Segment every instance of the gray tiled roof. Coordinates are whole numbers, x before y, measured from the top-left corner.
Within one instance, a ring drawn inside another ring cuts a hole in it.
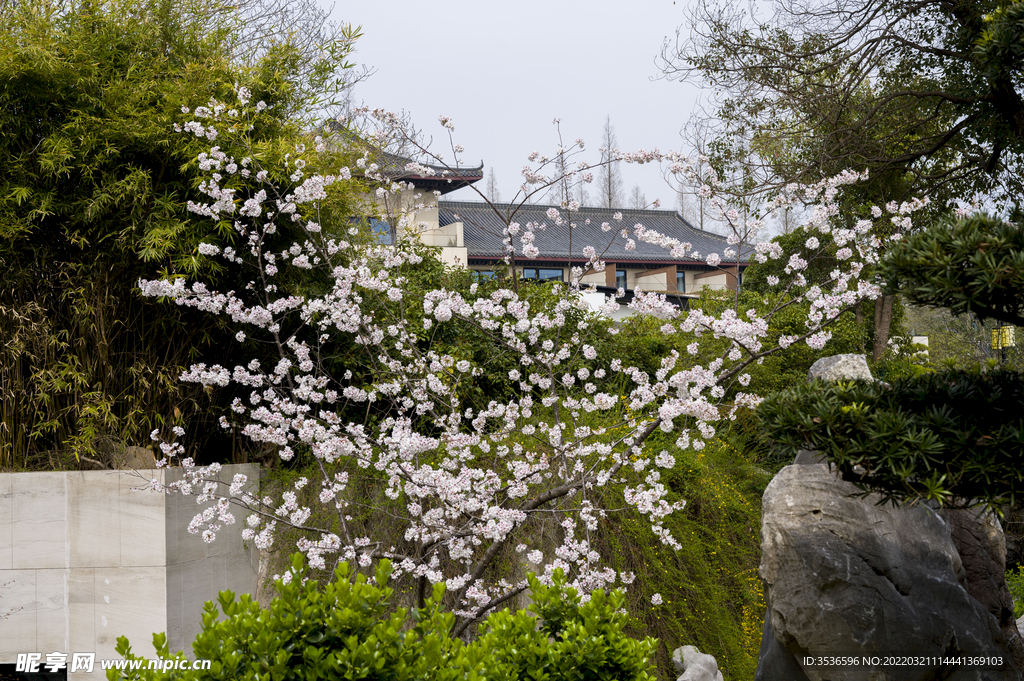
[[[381,167],[381,172],[396,179],[401,179],[414,181],[423,177],[406,169],[407,164],[414,162],[410,159],[385,151],[379,153],[376,161]],[[448,168],[433,164],[416,162],[430,169],[436,174],[429,179],[460,178],[475,181],[483,178],[483,160],[479,166],[468,168]]]
[[[477,167],[465,167],[447,168],[443,166],[422,162],[416,162],[431,170],[432,174],[422,175],[407,169],[412,159],[377,148],[354,132],[336,121],[328,121],[320,127],[320,132],[329,138],[334,138],[339,145],[349,146],[368,151],[371,157],[371,162],[376,163],[383,175],[394,180],[410,181],[420,188],[430,190],[438,190],[443,194],[473,183],[483,178],[483,160]]]
[[[437,191],[441,194],[445,194],[478,181],[483,177],[483,161],[477,168],[446,168],[442,166],[417,162],[421,166],[429,169],[428,174],[421,174],[416,171],[407,169],[407,165],[414,162],[410,159],[387,152],[380,152],[375,160],[381,167],[381,172],[394,180],[412,182],[417,188],[429,191]]]
[[[535,231],[534,243],[540,252],[535,261],[553,259],[585,259],[582,253],[584,246],[593,246],[604,260],[612,262],[674,263],[695,262],[699,258],[688,257],[675,261],[668,249],[636,239],[632,232],[634,225],[638,224],[683,242],[689,242],[702,260],[710,253],[718,253],[724,262],[736,262],[736,257],[726,258],[723,253],[728,246],[725,237],[695,228],[674,211],[583,208],[572,214],[572,254],[569,253],[570,225],[568,220],[559,227],[545,214],[551,205],[525,205],[517,208],[511,204],[494,204],[494,208],[484,203],[473,202],[443,201],[439,204],[439,221],[442,226],[461,220],[464,224],[464,241],[470,259],[501,258],[503,243],[504,217],[518,224],[538,223],[546,227]],[[754,248],[744,243],[739,251],[741,263],[747,264]],[[628,228],[635,243],[635,250],[625,251],[626,239],[620,233],[623,228]],[[513,241],[518,254],[521,250],[522,244],[516,236]],[[601,227],[606,221],[613,228],[606,233]],[[622,213],[621,222],[613,219],[616,212]],[[560,211],[564,219],[571,215],[564,211]]]

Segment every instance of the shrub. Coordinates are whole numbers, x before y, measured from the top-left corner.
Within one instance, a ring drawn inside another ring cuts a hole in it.
[[[232,63],[229,49],[232,27],[207,15],[217,3],[135,0],[64,3],[28,0],[3,4],[0,39],[0,269],[4,274],[0,307],[0,468],[76,468],[82,455],[105,466],[123,444],[148,445],[151,430],[186,424],[194,451],[227,446],[226,437],[213,425],[234,395],[183,388],[178,379],[187,364],[200,361],[231,366],[234,331],[187,310],[158,304],[137,295],[137,281],[158,272],[191,275],[228,290],[244,287],[235,272],[201,253],[200,242],[239,245],[232,221],[197,223],[188,208],[204,178],[197,157],[211,140],[180,135],[172,128],[199,93],[223,99],[241,82],[268,107],[249,137],[265,156],[283,156],[306,138],[294,114],[309,106],[307,97],[317,80],[302,77],[312,68],[290,44],[273,46],[250,70]],[[348,214],[352,204],[336,195],[324,207],[332,214]],[[282,229],[277,239],[293,241],[296,233]]]
[[[1024,615],[1024,566],[1019,566],[1014,569],[1007,571],[1005,576],[1006,582],[1012,596],[1014,604],[1014,618],[1017,619]]]
[[[881,270],[888,289],[899,292],[914,304],[949,308],[955,315],[972,312],[983,318],[997,319],[1009,324],[1024,325],[1024,298],[1019,294],[1024,286],[1024,227],[1020,224],[1024,215],[1015,212],[1010,222],[981,214],[909,236],[893,246]]]
[[[1014,503],[1024,492],[1024,473],[1020,470],[1019,457],[1024,448],[1024,375],[997,370],[989,373],[942,372],[897,380],[890,385],[863,382],[829,383],[816,381],[767,398],[758,409],[757,415],[774,451],[789,457],[801,448],[818,450],[836,465],[845,478],[892,501],[920,498],[956,504],[975,500],[991,504]]]
[[[1014,504],[1024,490],[1024,474],[1019,467],[1019,457],[1024,448],[1024,375],[1007,371],[922,373],[909,368],[889,386],[874,383],[814,384],[771,396],[759,406],[758,416],[773,447],[789,456],[801,447],[819,450],[850,480],[892,502],[925,498],[945,504]],[[948,308],[955,314],[970,313],[1012,324],[1022,323],[1020,290],[1024,275],[1024,234],[1016,212],[1013,223],[979,215],[948,225],[939,224],[906,237],[893,247],[878,267],[887,293],[901,293],[915,304]]]
[[[218,601],[224,618],[220,620],[217,605],[208,601],[203,616],[203,629],[192,645],[196,658],[212,660],[211,669],[204,671],[108,670],[108,679],[264,679],[268,680],[365,679],[424,681],[511,679],[554,681],[574,679],[651,680],[649,658],[657,642],[653,638],[631,639],[622,632],[628,618],[622,611],[624,593],[596,591],[585,601],[567,585],[563,572],[556,570],[550,586],[529,578],[534,602],[529,611],[492,613],[481,626],[479,638],[468,644],[450,635],[455,616],[440,609],[446,589],[438,583],[425,607],[410,611],[392,606],[393,591],[387,584],[391,572],[390,561],[380,561],[373,582],[342,563],[336,568],[334,580],[321,590],[315,582],[307,579],[302,555],[294,555],[291,570],[275,583],[279,595],[265,611],[249,596],[222,592]],[[164,633],[152,638],[160,660],[184,659],[184,653],[170,654]],[[128,660],[136,660],[125,637],[118,638],[117,652]]]

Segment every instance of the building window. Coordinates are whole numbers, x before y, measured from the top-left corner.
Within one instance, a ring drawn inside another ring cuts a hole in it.
[[[542,281],[563,281],[563,270],[560,268],[556,269],[550,268],[523,268],[523,279],[536,279]]]
[[[378,244],[387,245],[393,245],[395,241],[395,235],[393,227],[386,221],[373,217],[367,217],[363,218],[350,218],[348,222],[350,226],[355,227],[360,230],[367,229],[372,237]]]
[[[625,290],[627,287],[627,274],[625,270],[616,270],[616,288]]]
[[[497,278],[496,273],[491,270],[474,270],[472,273],[473,280],[478,282],[485,281],[493,280]]]
[[[367,220],[371,233],[378,244],[391,245],[394,243],[394,231],[392,226],[388,222],[371,217]]]
[[[685,280],[686,282],[685,272],[681,272],[677,271],[676,278],[676,290],[681,293],[686,291]]]

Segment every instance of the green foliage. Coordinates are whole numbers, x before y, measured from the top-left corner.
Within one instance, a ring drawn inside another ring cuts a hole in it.
[[[913,343],[910,337],[899,335],[894,335],[889,339],[889,343],[886,351],[879,361],[871,365],[872,375],[881,381],[891,381],[923,375],[931,372],[935,369],[928,356],[924,351],[928,349],[923,345]]]
[[[827,248],[808,248],[806,242],[816,235],[805,227],[799,227],[790,232],[774,237],[771,241],[779,245],[787,255],[796,255],[808,262],[807,268],[801,271],[808,282],[807,286],[825,284],[830,278],[830,273],[838,264],[835,255],[836,246],[831,242]],[[788,263],[788,258],[767,259],[764,263],[752,262],[744,272],[743,288],[760,293],[781,292],[789,286],[794,275],[784,273]],[[773,286],[766,281],[770,275],[779,278],[779,283]]]
[[[822,179],[848,168],[871,171],[865,192],[880,204],[927,193],[940,208],[957,198],[983,192],[1014,205],[1021,191],[1020,154],[1024,137],[1020,119],[1022,103],[1019,86],[1024,65],[1020,43],[1024,13],[1018,1],[982,0],[966,3],[891,1],[860,3],[859,8],[883,22],[848,22],[847,7],[823,3],[810,10],[802,4],[774,3],[777,15],[769,22],[731,12],[727,2],[703,1],[693,13],[688,40],[665,54],[668,72],[700,77],[720,91],[718,139],[726,150],[713,154],[726,164],[736,159],[753,172],[768,170],[782,183]],[[878,48],[866,53],[857,48],[869,43]]]
[[[478,639],[467,645],[449,635],[455,617],[439,608],[446,589],[437,584],[425,607],[410,611],[393,607],[393,591],[387,584],[391,565],[385,560],[378,565],[373,583],[341,563],[336,570],[334,580],[321,590],[306,574],[301,555],[296,554],[286,580],[277,580],[278,596],[265,611],[247,595],[220,593],[221,620],[215,603],[206,603],[202,631],[192,645],[196,658],[213,660],[210,671],[152,671],[108,672],[107,679],[262,679],[280,681],[291,679],[378,679],[382,681],[456,681],[523,679],[542,681],[598,680],[647,681],[650,677],[648,660],[656,642],[652,638],[632,639],[623,632],[626,618],[620,611],[625,600],[622,592],[594,592],[585,604],[574,590],[566,587],[563,573],[557,572],[550,587],[531,577],[532,613],[500,611],[489,616]],[[154,645],[161,659],[184,659],[183,652],[172,657],[163,634],[154,634]],[[125,637],[118,638],[117,652],[128,660],[136,660]]]
[[[1005,575],[1006,583],[1010,591],[1014,604],[1014,618],[1017,619],[1024,615],[1024,566],[1019,566],[1012,570],[1008,570]]]
[[[1024,214],[1016,214],[1013,221],[1006,221],[990,216],[978,215],[963,219],[950,226],[926,230],[909,236],[892,246],[881,267],[881,273],[889,290],[900,293],[914,304],[949,308],[955,315],[971,312],[983,318],[996,319],[1010,324],[1024,325],[1024,235]]]
[[[651,529],[649,520],[629,508],[605,516],[592,540],[615,568],[635,572],[636,580],[624,595],[621,605],[631,616],[611,624],[636,637],[652,636],[665,642],[654,649],[659,679],[676,678],[669,657],[672,649],[689,643],[715,656],[728,678],[752,678],[756,666],[764,608],[761,582],[757,573],[760,557],[760,498],[776,465],[753,458],[744,439],[729,428],[702,451],[678,451],[669,435],[656,434],[649,445],[674,452],[677,462],[675,468],[662,471],[661,482],[670,489],[668,501],[686,500],[686,507],[666,518],[665,525],[682,544],[680,552],[662,544]],[[481,639],[488,637],[488,626],[502,629],[502,640],[516,638],[515,649],[526,650],[522,638],[534,626],[535,620],[520,619],[520,614],[496,613],[476,632]],[[373,526],[384,542],[401,542],[399,533],[390,539],[387,515],[354,512],[350,527]],[[415,602],[416,580],[402,579],[389,582],[391,604]],[[564,598],[539,613],[545,623],[573,619],[576,606]],[[381,487],[361,486],[357,492],[369,505],[386,502]],[[286,489],[298,475],[315,475],[315,471],[278,471],[272,474]],[[509,555],[497,568],[508,580],[521,578],[515,570],[518,560]],[[332,575],[307,569],[304,576],[316,578],[325,590]],[[661,606],[651,606],[650,598],[656,592],[666,599]],[[312,525],[330,521],[329,512],[322,519],[314,514]],[[547,641],[547,637],[529,633],[529,641]],[[536,608],[547,603],[533,591]],[[281,545],[288,545],[291,535],[280,536]],[[299,490],[300,500],[313,486]],[[498,659],[500,653],[490,652],[491,659]],[[548,528],[538,528],[539,536]]]
[[[662,544],[651,528],[650,520],[630,509],[623,499],[605,499],[602,503],[621,510],[604,517],[592,537],[595,546],[617,569],[635,572],[637,578],[625,595],[625,609],[632,614],[627,631],[637,636],[654,635],[666,643],[656,650],[660,678],[674,678],[668,654],[679,645],[692,644],[715,656],[729,678],[751,678],[756,666],[764,607],[758,570],[760,555],[760,498],[772,472],[748,453],[747,442],[737,447],[729,443],[743,440],[730,430],[701,451],[679,451],[671,434],[655,433],[645,446],[671,451],[676,456],[675,468],[660,470],[662,483],[670,490],[668,501],[686,500],[686,508],[669,516],[664,524],[682,544],[680,552]],[[371,531],[385,543],[398,545],[404,540],[389,521],[387,504],[396,503],[383,495],[384,482],[361,478],[352,491],[363,503],[353,510],[349,528],[355,532]],[[496,563],[490,577],[520,580],[521,559],[511,549]],[[407,578],[393,582],[396,603],[416,603],[417,582]],[[583,415],[579,424],[594,427],[620,423],[624,413]],[[560,514],[553,512],[551,523],[523,529],[537,537],[557,536]],[[273,475],[285,489],[300,475],[314,478],[318,472],[311,468],[300,473],[279,471]],[[606,338],[627,348],[633,344],[629,325],[623,325],[620,333]],[[649,599],[655,593],[661,593],[666,603],[653,608]],[[309,522],[319,525],[331,522],[327,512],[322,520],[315,515]],[[308,485],[296,493],[314,495],[316,485]],[[637,357],[638,361],[660,362],[660,356]],[[480,459],[479,466],[499,465]],[[523,436],[519,443],[528,444],[531,438]],[[556,619],[556,614],[544,614],[544,619]],[[650,328],[651,340],[657,328]]]
[[[1005,369],[1024,370],[1024,342],[1018,340],[1016,345],[1005,349],[1005,363],[1001,359],[1002,351],[992,348],[992,333],[995,322],[983,322],[973,314],[953,315],[948,309],[907,306],[906,326],[912,335],[922,335],[928,337],[928,360],[935,365],[965,370],[986,363],[991,360],[999,360]]]
[[[4,7],[0,46],[0,236],[0,268],[4,273],[0,304],[0,468],[76,467],[79,456],[102,459],[125,444],[147,444],[151,429],[188,422],[190,442],[200,448],[217,434],[215,408],[230,401],[231,395],[205,396],[200,388],[184,387],[176,380],[183,366],[195,361],[228,364],[229,331],[203,315],[141,298],[135,289],[139,278],[154,278],[158,272],[202,277],[210,284],[236,289],[216,262],[197,253],[199,243],[231,244],[237,235],[231,224],[195,220],[186,202],[201,199],[196,155],[216,142],[173,131],[182,120],[182,108],[228,97],[237,82],[272,107],[261,125],[250,133],[255,149],[284,155],[302,133],[289,115],[303,109],[307,89],[293,84],[301,65],[288,44],[275,45],[252,70],[233,67],[225,47],[229,24],[198,21],[203,9],[185,0],[103,0],[83,2],[72,11],[41,0],[31,0]]]
[[[1024,375],[1005,371],[928,372],[930,368],[907,352],[890,360],[884,378],[893,384],[798,384],[793,390],[767,397],[756,414],[776,456],[792,456],[800,447],[822,451],[846,478],[894,503],[922,498],[953,505],[1016,503],[1024,487],[1024,474],[1019,471],[1019,457],[1024,448]],[[985,316],[1017,323],[1022,319],[1020,293],[1024,285],[1024,233],[1018,225],[985,216],[976,216],[958,222],[950,229],[937,224],[894,245],[879,267],[890,291],[899,291],[918,304],[949,307],[953,313]]]
[[[757,665],[765,606],[758,569],[760,558],[760,498],[772,475],[746,451],[729,443],[735,437],[730,429],[700,451],[678,451],[669,435],[653,435],[648,446],[666,449],[677,457],[674,468],[661,471],[661,482],[669,489],[668,502],[686,500],[685,508],[668,516],[663,524],[682,545],[678,551],[661,543],[651,528],[649,520],[629,509],[609,515],[602,520],[595,543],[617,569],[636,572],[637,580],[627,593],[627,610],[634,614],[634,631],[654,635],[666,644],[658,649],[658,670],[663,680],[677,677],[669,658],[674,647],[691,644],[715,657],[726,679],[752,679]],[[650,598],[655,592],[663,595],[664,604],[652,607]]]
[[[456,317],[444,324],[434,324],[432,316],[425,314],[423,303],[427,292],[441,289],[458,292],[469,304],[490,297],[495,291],[509,287],[511,282],[495,278],[477,281],[473,272],[464,268],[446,266],[440,258],[439,250],[413,239],[406,245],[416,250],[422,261],[415,265],[403,264],[394,274],[404,277],[403,289],[404,300],[398,304],[377,291],[361,290],[366,306],[384,324],[404,322],[418,340],[417,350],[425,356],[432,352],[450,355],[457,360],[466,360],[483,370],[475,375],[452,372],[451,381],[462,410],[482,411],[491,401],[512,399],[513,383],[508,377],[510,371],[522,368],[518,357],[508,349],[500,336],[460,317]],[[339,375],[351,369],[356,385],[362,378],[368,385],[388,368],[379,365],[379,354],[374,348],[341,339],[325,346],[324,354],[330,357],[326,370],[328,374]],[[521,280],[518,284],[520,298],[531,312],[551,311],[558,302],[565,300],[566,288],[562,283]],[[390,414],[374,411],[377,405],[356,405],[367,412],[366,420],[372,422]],[[563,313],[572,321],[581,321],[587,313],[576,308]],[[360,415],[350,412],[349,419],[362,420]],[[602,321],[590,320],[591,325],[602,326]],[[423,423],[429,424],[432,419],[424,417]]]
[[[581,679],[622,679],[651,680],[649,659],[656,645],[654,638],[633,639],[624,633],[627,618],[621,611],[626,598],[620,590],[607,593],[598,589],[584,604],[574,589],[564,587],[565,578],[559,569],[554,576],[552,586],[546,586],[531,577],[531,596],[534,602],[530,609],[537,617],[532,617],[526,612],[500,611],[488,617],[483,626],[484,633],[467,647],[470,659],[477,658],[482,667],[494,669],[493,676],[484,677],[554,681]]]
[[[800,448],[819,450],[837,467],[845,478],[894,502],[923,498],[957,506],[975,500],[989,504],[1014,503],[1024,490],[1024,472],[1020,471],[1019,458],[1024,448],[1024,375],[995,370],[988,373],[940,372],[894,381],[890,388],[880,383],[802,383],[787,392],[768,397],[756,411],[771,447],[780,455],[791,456]]]
[[[1024,69],[1024,3],[1019,0],[1003,0],[995,10],[984,17],[984,28],[976,45],[975,53],[986,78],[992,81],[1005,80],[1008,74],[1020,74]]]
[[[759,395],[767,395],[805,380],[810,367],[819,359],[837,354],[858,353],[864,341],[866,331],[857,324],[855,316],[852,312],[845,312],[829,328],[833,336],[821,350],[815,350],[802,341],[788,347],[786,351],[766,357],[761,365],[751,365],[748,370],[752,381],[746,390]],[[770,322],[767,336],[763,343],[765,347],[777,347],[781,336],[800,336],[809,332],[805,325],[810,304],[805,302],[779,309]],[[766,311],[782,302],[782,296],[770,294],[764,297],[751,295],[751,306],[758,307]]]
[[[728,340],[712,339],[708,333],[698,337],[691,333],[664,334],[660,330],[663,322],[649,317],[636,317],[619,327],[619,334],[604,336],[600,342],[603,355],[620,358],[624,366],[635,366],[653,375],[661,367],[661,360],[675,350],[682,358],[682,362],[707,364],[728,351]],[[746,388],[733,381],[726,395],[734,395],[739,389],[761,395],[785,388],[798,381],[804,380],[811,365],[820,358],[836,354],[858,352],[864,342],[865,332],[857,323],[853,313],[844,313],[830,328],[833,338],[820,350],[814,350],[801,341],[780,352],[764,357],[760,363],[752,363],[745,370],[752,378]],[[740,292],[738,304],[740,310],[754,309],[762,317],[775,310],[762,344],[765,349],[778,348],[781,336],[800,336],[807,333],[806,321],[809,303],[783,305],[785,299],[781,293],[744,290]],[[690,308],[716,314],[736,304],[735,292],[704,289],[699,298],[690,300]],[[699,339],[699,354],[691,355],[686,347]]]

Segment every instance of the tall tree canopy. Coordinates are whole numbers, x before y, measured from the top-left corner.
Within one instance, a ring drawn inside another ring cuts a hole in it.
[[[1024,4],[1018,0],[840,0],[828,3],[797,0],[774,0],[771,18],[751,17],[731,3],[699,0],[674,43],[666,43],[662,58],[666,75],[673,78],[700,77],[720,92],[720,115],[728,131],[752,142],[760,170],[780,183],[814,179],[846,167],[872,170],[898,199],[926,190],[939,200],[982,193],[1012,203],[1024,186],[1021,163],[1024,146],[1024,40]]]

